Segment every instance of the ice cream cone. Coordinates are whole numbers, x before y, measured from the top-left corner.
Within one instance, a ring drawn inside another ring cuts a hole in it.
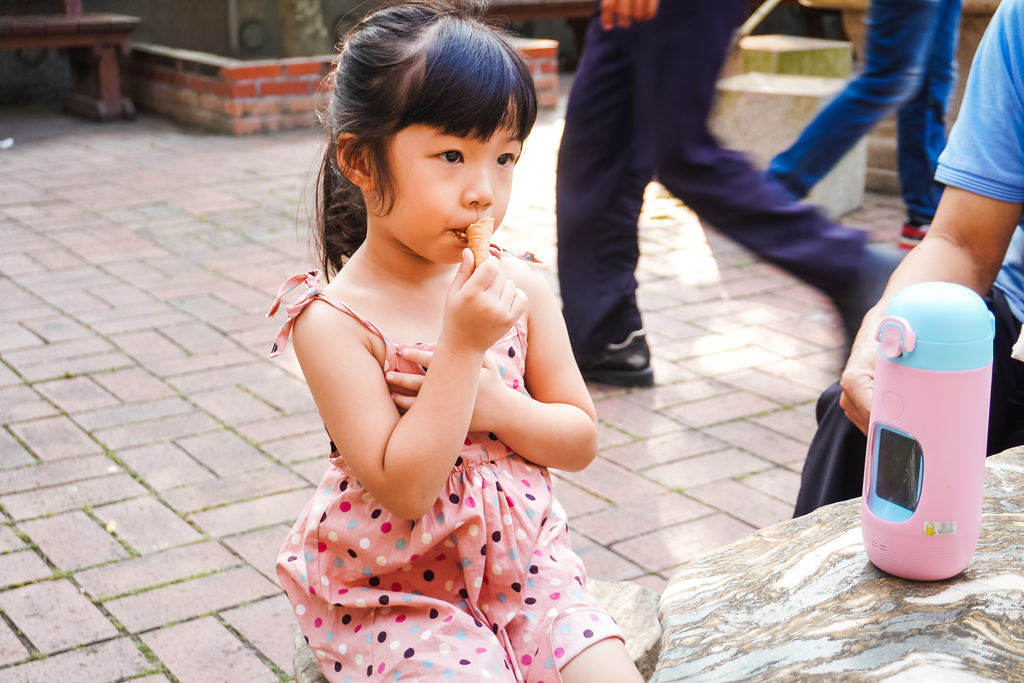
[[[479,267],[489,254],[490,243],[494,228],[494,221],[493,217],[484,217],[467,227],[466,234],[468,245],[474,256],[475,267]]]

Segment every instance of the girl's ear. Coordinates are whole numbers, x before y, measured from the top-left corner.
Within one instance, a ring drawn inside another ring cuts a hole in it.
[[[366,161],[365,155],[360,151],[355,143],[357,139],[354,133],[343,133],[338,136],[336,143],[336,161],[339,169],[345,177],[362,190],[365,195],[373,191],[373,179]]]

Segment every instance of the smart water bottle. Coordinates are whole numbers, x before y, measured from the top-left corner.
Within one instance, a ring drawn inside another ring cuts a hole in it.
[[[927,282],[910,285],[893,298],[875,336],[879,342],[869,428],[861,509],[863,539],[869,559],[877,567],[893,575],[916,580],[938,580],[957,575],[968,565],[978,541],[981,519],[990,391],[994,318],[979,295],[964,286],[943,282]]]

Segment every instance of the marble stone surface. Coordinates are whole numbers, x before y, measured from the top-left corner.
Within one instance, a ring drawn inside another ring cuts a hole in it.
[[[862,543],[859,499],[830,505],[804,517],[770,526],[719,550],[693,560],[672,577],[662,597],[663,648],[652,682],[681,681],[924,681],[937,683],[987,680],[1024,681],[1024,450],[1017,448],[987,459],[983,517],[978,547],[967,570],[954,578],[933,582],[911,582],[881,572],[869,562]]]

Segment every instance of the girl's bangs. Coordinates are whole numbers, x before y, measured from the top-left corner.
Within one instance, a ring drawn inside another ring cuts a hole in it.
[[[515,58],[513,50],[497,36],[461,22],[444,22],[426,48],[420,79],[414,77],[409,98],[399,128],[415,124],[420,124],[436,128],[450,135],[487,139],[500,130],[509,130],[518,140],[525,140],[535,122],[537,104],[532,78],[521,59]]]

